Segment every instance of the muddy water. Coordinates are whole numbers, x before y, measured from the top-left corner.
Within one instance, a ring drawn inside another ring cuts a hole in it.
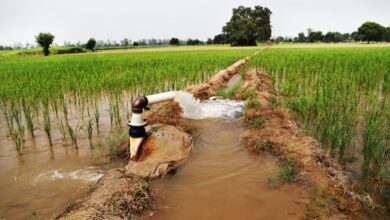
[[[154,181],[153,186],[162,198],[162,207],[151,219],[301,219],[307,199],[303,189],[294,185],[284,185],[278,188],[270,188],[269,180],[276,177],[278,173],[277,160],[268,154],[254,155],[248,152],[241,144],[243,130],[238,126],[238,122],[231,119],[205,119],[192,122],[198,129],[199,135],[194,141],[194,149],[188,161],[178,169],[175,175],[161,180]]]
[[[126,128],[119,128],[115,129],[111,128],[108,113],[108,106],[103,103],[101,107],[101,133],[94,136],[94,150],[90,148],[85,129],[78,132],[78,150],[73,146],[70,139],[67,140],[67,145],[63,143],[57,122],[52,115],[53,133],[53,146],[50,147],[46,136],[39,124],[39,120],[35,119],[36,126],[35,139],[32,139],[26,130],[26,141],[23,148],[21,156],[17,155],[14,144],[11,139],[7,136],[5,124],[0,122],[0,219],[30,219],[34,217],[38,217],[44,219],[49,219],[58,215],[63,211],[72,203],[83,196],[98,179],[104,174],[106,170],[112,167],[123,166],[123,164],[108,164],[101,160],[107,152],[106,138],[109,132],[114,130],[118,132],[126,131]],[[74,109],[72,109],[70,122],[74,127],[80,120],[80,114]],[[123,118],[123,122],[127,121]]]

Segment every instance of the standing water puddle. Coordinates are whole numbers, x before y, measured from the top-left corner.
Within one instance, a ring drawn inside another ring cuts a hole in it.
[[[179,168],[175,175],[161,180],[156,180],[152,184],[162,198],[162,207],[152,219],[301,219],[306,201],[306,195],[303,189],[294,185],[284,185],[278,188],[269,188],[268,183],[269,179],[277,177],[279,171],[276,159],[268,154],[255,155],[248,152],[241,142],[244,131],[239,125],[238,119],[232,119],[242,107],[242,103],[231,101],[209,101],[202,103],[189,99],[184,103],[177,98],[184,111],[184,115],[189,118],[204,119],[190,121],[197,129],[198,134],[194,141],[194,148],[189,160]],[[223,117],[213,119],[208,117]],[[209,112],[219,112],[214,114]]]

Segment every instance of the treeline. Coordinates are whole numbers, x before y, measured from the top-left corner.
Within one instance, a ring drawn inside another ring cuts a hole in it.
[[[222,41],[209,38],[205,41],[190,38],[185,40],[181,40],[177,38],[167,39],[144,39],[136,41],[132,41],[132,40],[125,38],[119,41],[113,40],[107,39],[109,40],[96,40],[95,49],[117,48],[126,47],[149,46],[156,46],[179,45],[201,45],[208,44],[206,45],[213,44],[220,44],[224,41]],[[36,48],[39,46],[35,44],[30,44],[28,43],[24,45],[20,43],[17,43],[12,46],[0,45],[0,50],[18,50]],[[68,41],[64,41],[63,46],[67,47],[71,47],[86,48],[87,42],[83,42],[79,41],[75,43],[72,43]],[[53,46],[58,46],[57,44]]]
[[[310,27],[307,31],[307,34],[303,33],[304,32],[299,33],[297,37],[287,37],[285,38],[280,36],[275,38],[271,39],[271,42],[279,43],[282,42],[308,43],[323,42],[329,43],[350,42],[361,42],[363,41],[368,43],[373,42],[390,42],[390,27],[385,27],[377,23],[373,22],[366,22],[360,26],[357,31],[351,33],[329,32],[325,33],[325,34],[321,31],[313,31]]]

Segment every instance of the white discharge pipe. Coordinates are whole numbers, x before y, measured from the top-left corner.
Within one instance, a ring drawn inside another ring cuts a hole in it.
[[[170,92],[161,93],[147,96],[146,96],[149,105],[158,103],[167,101],[172,100],[175,98],[176,94],[177,93],[172,91]]]

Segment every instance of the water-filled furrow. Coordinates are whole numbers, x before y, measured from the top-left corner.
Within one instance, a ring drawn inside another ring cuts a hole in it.
[[[305,206],[298,202],[305,198],[305,192],[300,188],[293,185],[285,185],[278,188],[270,188],[269,181],[278,176],[278,169],[277,160],[268,154],[254,155],[248,152],[242,144],[242,137],[244,130],[239,126],[237,119],[225,117],[226,118],[211,118],[200,120],[191,120],[199,135],[194,141],[194,149],[189,159],[183,166],[179,167],[175,175],[161,180],[155,180],[152,184],[162,198],[164,208],[157,211],[152,219],[300,219]]]

